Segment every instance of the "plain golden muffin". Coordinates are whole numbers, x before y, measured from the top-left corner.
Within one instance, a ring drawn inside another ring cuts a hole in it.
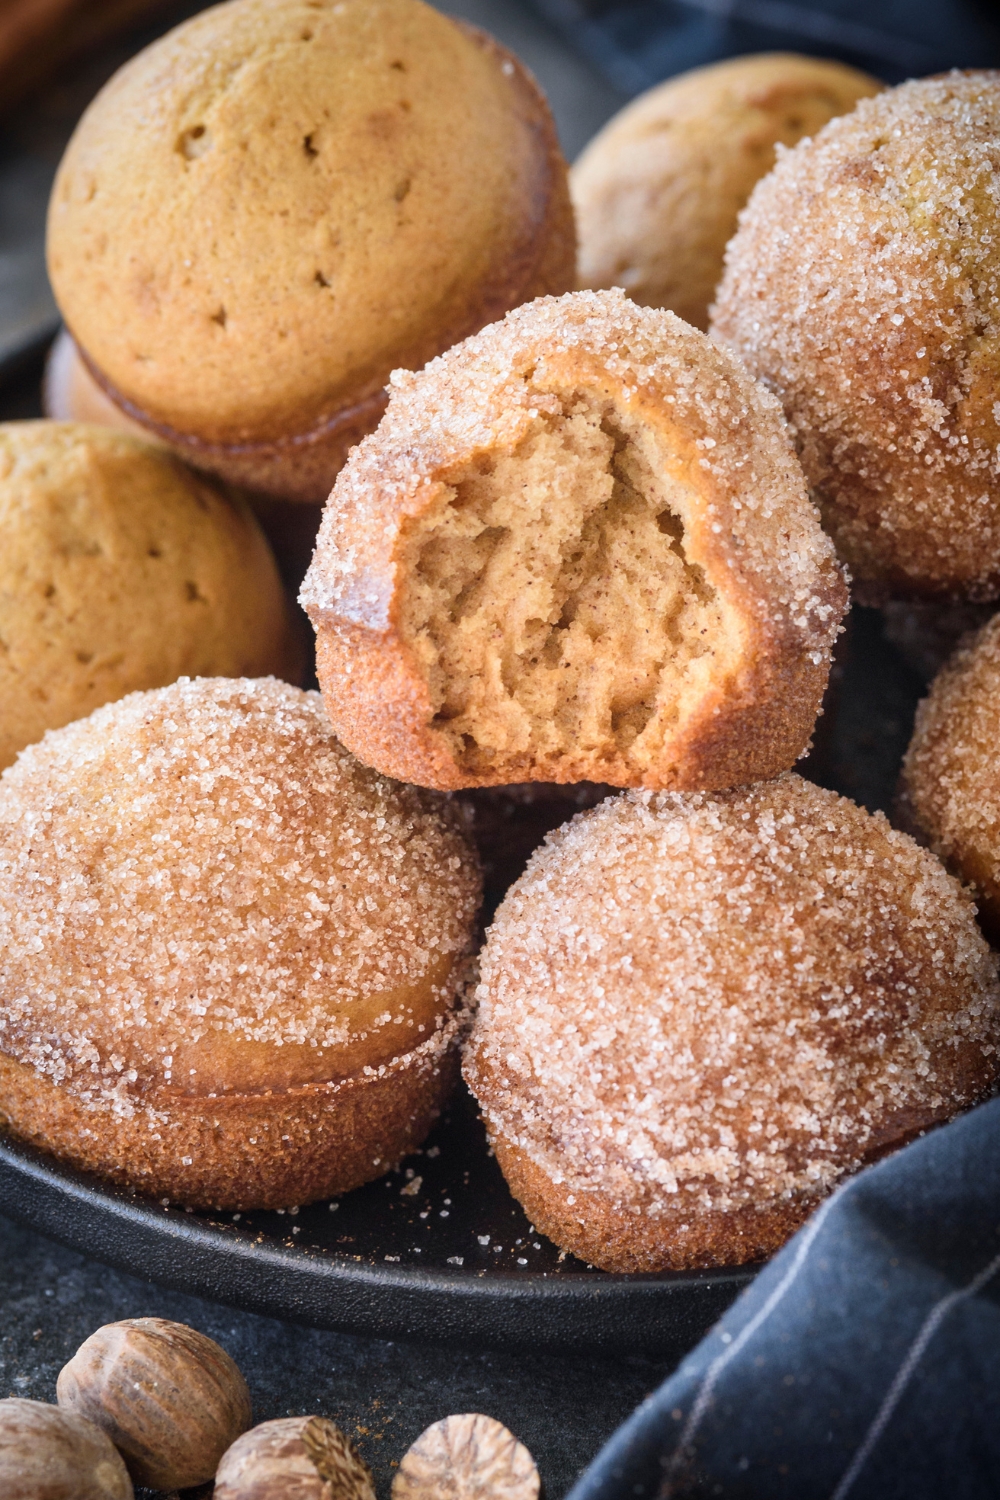
[[[299,682],[304,668],[304,649],[267,542],[249,508],[169,455],[132,436],[80,424],[37,421],[0,425],[0,768],[11,763],[19,750],[56,728],[134,690],[164,685],[184,674],[274,673]]]
[[[690,71],[647,91],[620,111],[594,138],[572,168],[570,180],[579,236],[579,285],[589,288],[620,286],[639,304],[667,307],[700,329],[707,328],[709,307],[722,271],[724,247],[736,229],[738,215],[756,182],[772,168],[779,145],[790,147],[883,86],[876,79],[837,62],[779,53],[740,57]]]
[[[388,781],[356,762],[334,739],[317,695],[271,680],[215,678],[130,695],[32,745],[0,779],[0,1112],[16,1133],[71,1161],[157,1196],[231,1208],[288,1206],[342,1191],[382,1174],[425,1135],[458,1073],[457,1047],[468,1015],[462,1004],[479,896],[477,861],[445,799]]]
[[[44,415],[59,421],[73,420],[97,424],[132,433],[162,447],[170,446],[129,416],[108,396],[92,375],[67,330],[63,328],[54,340],[46,363],[42,396]],[[298,589],[310,561],[322,512],[322,506],[278,499],[255,491],[244,491],[245,497],[255,514],[273,551],[284,581],[293,590]]]
[[[546,103],[523,66],[488,36],[452,21],[418,0],[230,0],[181,25],[122,68],[84,114],[61,163],[50,203],[48,257],[53,289],[67,324],[99,384],[126,412],[184,450],[191,460],[234,480],[285,498],[322,501],[349,446],[379,421],[388,373],[397,366],[415,367],[518,303],[573,284],[575,239],[565,168]]]
[[[636,307],[617,290],[538,299],[452,349],[417,374],[395,373],[389,408],[378,430],[355,449],[332,491],[300,598],[317,631],[317,673],[331,723],[354,754],[390,775],[442,789],[538,782],[706,789],[736,785],[787,770],[807,746],[817,715],[847,597],[844,582],[807,491],[777,404],[729,354],[668,311]]]
[[[712,330],[782,402],[827,529],[869,603],[894,598],[987,601],[1000,596],[1000,107],[1000,71],[983,70],[919,80],[879,94],[786,153],[755,189],[726,253],[726,268],[713,311]]]

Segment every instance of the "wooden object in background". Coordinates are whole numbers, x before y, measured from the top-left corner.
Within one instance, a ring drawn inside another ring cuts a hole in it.
[[[99,46],[119,32],[169,9],[170,0],[0,0],[0,115],[5,114],[49,78],[63,64]]]

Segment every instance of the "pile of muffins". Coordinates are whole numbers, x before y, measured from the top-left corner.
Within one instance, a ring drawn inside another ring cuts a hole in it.
[[[669,82],[622,112],[567,173],[544,99],[522,65],[490,39],[413,0],[229,0],[183,25],[122,68],[80,121],[54,185],[48,238],[52,281],[66,324],[46,379],[48,421],[0,427],[0,766],[0,1112],[18,1136],[143,1193],[199,1207],[281,1207],[338,1194],[382,1174],[424,1138],[463,1069],[512,1192],[559,1247],[617,1272],[745,1262],[776,1249],[844,1176],[984,1097],[997,1083],[1000,983],[976,908],[1000,931],[1000,634],[991,626],[948,667],[921,713],[900,796],[902,830],[794,774],[819,715],[852,576],[868,599],[947,608],[1000,595],[1000,160],[1000,74],[951,75],[888,89],[839,65],[780,55],[737,60]],[[307,691],[306,625],[285,593],[305,543],[312,555],[299,596],[314,632],[319,693]],[[482,868],[494,897],[537,845],[482,936]]]

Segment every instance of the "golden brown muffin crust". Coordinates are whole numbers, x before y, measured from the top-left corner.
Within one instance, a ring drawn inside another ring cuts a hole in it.
[[[317,630],[318,675],[336,733],[365,761],[410,781],[443,788],[535,781],[690,787],[728,786],[789,767],[806,745],[819,705],[847,592],[809,500],[776,405],[724,352],[666,311],[636,308],[619,292],[583,292],[529,304],[413,375],[396,373],[390,407],[376,434],[356,449],[330,498],[301,599]]]
[[[488,36],[453,22],[416,0],[230,0],[181,25],[122,68],[84,115],[60,167],[49,212],[49,266],[58,302],[93,372],[124,409],[211,468],[231,459],[244,467],[315,460],[331,480],[330,453],[377,422],[385,378],[395,365],[415,366],[525,298],[572,284],[575,243],[565,170],[546,103],[522,66]],[[319,474],[301,480],[315,500]]]
[[[284,594],[273,556],[248,506],[144,441],[97,426],[42,421],[0,424],[0,768],[11,763],[19,750],[58,727],[134,690],[165,685],[182,675],[276,674],[301,681],[305,644]]]
[[[128,417],[115,402],[110,399],[89,371],[68,331],[62,328],[51,346],[46,362],[42,390],[43,416],[55,421],[73,421],[108,427],[127,432],[155,444],[158,439],[145,427]]]
[[[390,783],[360,765],[332,738],[318,698],[274,681],[205,679],[127,698],[50,735],[0,778],[0,1049],[17,1069],[8,1072],[14,1096],[0,1102],[14,1129],[81,1163],[117,1163],[117,1176],[136,1182],[145,1172],[188,1184],[202,1202],[233,1202],[257,1176],[270,1196],[281,1190],[282,1172],[263,1170],[247,1120],[281,1121],[299,1143],[323,1122],[328,1147],[344,1150],[347,1174],[385,1154],[389,1118],[400,1131],[398,1156],[438,1105],[445,1061],[461,1027],[460,1000],[479,893],[476,859],[441,799]],[[369,1082],[402,1072],[400,1109],[387,1113],[379,1152],[363,1139],[348,1145],[338,1099],[362,1120],[379,1114],[361,1100]],[[225,1101],[226,1127],[209,1159],[175,1147],[184,1139],[209,1144]],[[341,1182],[341,1163],[309,1161],[306,1177]],[[34,1105],[23,1069],[40,1080]],[[46,1118],[67,1131],[44,1138]]]
[[[907,813],[928,837],[936,853],[964,880],[974,886],[984,928],[995,941],[1000,934],[1000,776],[998,772],[998,746],[1000,742],[1000,616],[994,616],[982,629],[962,643],[932,683],[930,693],[918,708],[914,732],[904,763],[902,781]]]
[[[74,1095],[0,1052],[0,1119],[22,1139],[73,1164],[145,1195],[193,1206],[241,1210],[281,1208],[339,1195],[379,1176],[424,1140],[458,1079],[459,1044],[466,1025],[463,1017],[455,1016],[443,1031],[369,1076],[260,1093],[223,1095],[210,1101],[176,1094],[162,1107],[143,1116],[99,1115]]]
[[[872,77],[839,63],[782,52],[731,59],[687,72],[647,91],[620,111],[592,140],[569,175],[579,234],[579,286],[588,287],[621,286],[637,304],[668,307],[697,328],[707,328],[709,307],[722,272],[724,248],[736,229],[738,214],[756,182],[773,167],[778,143],[788,148],[884,87]]]
[[[932,855],[876,816],[791,774],[769,783],[719,795],[633,793],[607,801],[549,837],[496,913],[482,957],[478,1013],[463,1066],[499,1154],[534,1221],[565,1247],[610,1270],[652,1269],[745,1260],[769,1252],[848,1171],[980,1098],[996,1076],[1000,992],[993,958],[976,927],[971,901]]]
[[[1000,402],[1000,72],[985,70],[911,82],[866,101],[790,152],[756,188],[730,246],[712,322],[713,335],[730,346],[779,397],[796,434],[800,457],[839,552],[871,599],[888,596],[989,600],[1000,592]]]

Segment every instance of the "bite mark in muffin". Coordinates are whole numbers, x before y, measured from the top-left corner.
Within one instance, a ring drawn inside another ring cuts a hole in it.
[[[317,630],[318,674],[331,721],[356,754],[393,775],[440,788],[536,781],[687,787],[728,786],[789,767],[804,749],[816,716],[846,598],[844,583],[809,500],[777,408],[726,354],[668,312],[637,308],[616,291],[538,300],[452,350],[415,376],[397,373],[389,410],[376,434],[357,449],[331,495],[301,599]]]

